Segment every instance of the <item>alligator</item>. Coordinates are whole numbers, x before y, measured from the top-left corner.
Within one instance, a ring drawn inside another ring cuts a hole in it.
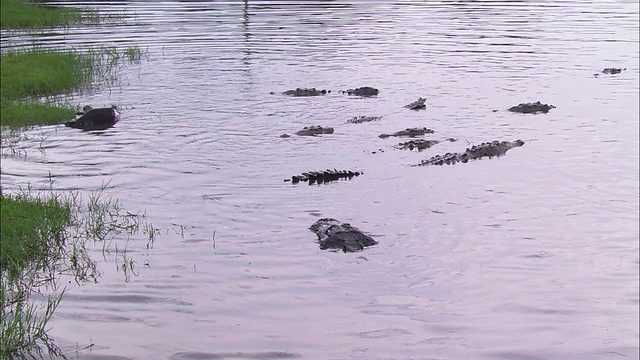
[[[314,136],[322,134],[330,134],[334,133],[334,128],[330,127],[314,126],[308,126],[310,127],[305,127],[301,130],[298,131],[294,134],[301,136]]]
[[[347,123],[357,124],[366,122],[370,122],[379,120],[383,117],[377,116],[357,116],[347,120]]]
[[[354,89],[349,89],[345,91],[341,91],[341,93],[345,93],[349,95],[364,96],[373,96],[378,95],[379,91],[378,89],[372,87],[364,86],[366,87],[361,87]]]
[[[295,175],[291,177],[292,178],[283,180],[286,182],[290,181],[294,184],[298,183],[301,181],[308,181],[310,185],[316,183],[320,184],[324,182],[334,181],[341,179],[350,179],[356,176],[363,174],[363,171],[340,170],[334,169],[326,169],[328,170],[304,172],[300,175]]]
[[[426,99],[419,97],[419,99],[409,104],[404,106],[404,107],[409,109],[412,110],[416,110],[425,109],[426,107],[425,103]]]
[[[98,108],[94,109],[88,105],[83,107],[83,112],[76,114],[81,116],[78,119],[64,123],[65,126],[89,131],[90,130],[104,130],[114,126],[120,119],[120,113],[115,105],[109,108]]]
[[[497,141],[487,142],[467,148],[464,153],[447,153],[443,155],[437,155],[426,160],[421,161],[421,163],[415,166],[454,164],[461,162],[465,163],[471,160],[479,159],[483,157],[498,157],[503,155],[510,149],[524,145],[524,141],[518,140],[512,142],[495,140]]]
[[[412,140],[402,143],[400,143],[396,146],[400,149],[406,149],[413,150],[414,148],[418,150],[419,151],[430,148],[431,147],[437,144],[441,141],[436,140],[414,139],[416,140]]]
[[[415,137],[424,135],[429,133],[434,133],[434,130],[425,127],[421,128],[408,128],[404,130],[398,131],[392,134],[380,134],[379,137],[382,138],[387,138],[392,136],[401,137]]]
[[[606,68],[604,69],[603,69],[602,73],[607,74],[618,74],[622,72],[624,70],[626,70],[626,68],[622,69],[623,68]]]
[[[331,90],[323,90],[325,89],[320,90],[313,88],[297,88],[294,90],[289,90],[284,92],[283,94],[285,95],[297,97],[311,96],[315,96],[324,95],[331,92]]]
[[[319,244],[321,250],[331,249],[342,250],[344,253],[361,251],[366,247],[378,244],[373,238],[347,223],[343,223],[337,220],[330,218],[321,218],[308,228],[317,235]]]
[[[539,101],[533,103],[522,103],[516,106],[514,106],[508,109],[509,111],[521,113],[535,113],[539,112],[548,113],[550,109],[556,108],[554,105],[543,104]]]

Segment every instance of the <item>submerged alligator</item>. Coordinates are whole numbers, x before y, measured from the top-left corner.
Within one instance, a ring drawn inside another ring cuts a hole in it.
[[[294,90],[289,90],[282,93],[285,95],[297,97],[312,96],[317,96],[324,95],[331,92],[331,90],[323,90],[325,89],[320,90],[313,88],[297,88]],[[272,92],[271,94],[276,94]]]
[[[294,184],[298,183],[301,181],[308,181],[310,185],[315,183],[322,184],[320,183],[344,179],[350,179],[356,176],[363,174],[363,171],[340,170],[334,169],[329,169],[321,171],[315,171],[305,172],[300,175],[295,175],[291,177],[292,178],[283,180],[286,182],[290,181]]]
[[[419,99],[409,104],[404,106],[404,107],[409,109],[412,110],[416,110],[425,109],[426,107],[425,103],[426,99],[419,97]]]
[[[297,97],[314,96],[326,95],[325,94],[331,93],[331,90],[311,88],[297,88],[293,90],[287,90],[281,94]],[[338,92],[350,95],[363,96],[374,96],[379,94],[379,90],[372,87],[366,86],[353,89],[349,89],[344,91],[341,90]],[[271,95],[275,95],[275,92],[270,92]]]
[[[347,120],[347,123],[357,124],[366,122],[370,122],[379,120],[383,117],[379,116],[357,116]]]
[[[437,140],[414,139],[406,142],[400,143],[396,146],[397,148],[402,149],[407,149],[411,150],[416,149],[419,151],[430,148],[431,147],[441,142]]]
[[[415,149],[421,151],[429,148],[435,145],[440,143],[442,141],[436,140],[417,139],[413,139],[406,142],[400,143],[394,147],[401,149],[406,149],[411,150]],[[447,138],[446,141],[450,142],[454,142],[458,139],[452,138]]]
[[[87,105],[83,107],[83,112],[76,115],[81,115],[78,119],[64,123],[65,126],[89,131],[90,130],[104,130],[114,126],[120,119],[120,113],[115,105],[109,108],[99,108],[93,109],[91,106]]]
[[[379,91],[378,89],[372,87],[364,86],[366,87],[361,87],[354,89],[349,89],[345,91],[340,91],[341,93],[345,93],[349,95],[364,96],[373,96],[378,95]]]
[[[355,252],[363,250],[366,247],[378,244],[375,240],[358,229],[347,223],[343,223],[337,220],[330,218],[321,218],[308,228],[317,235],[319,244],[321,250],[332,249],[341,250],[345,252]]]
[[[475,160],[484,157],[496,157],[504,155],[510,149],[524,145],[524,141],[518,140],[512,142],[495,140],[497,141],[487,142],[467,148],[464,153],[448,153],[444,155],[437,155],[426,160],[421,161],[417,166],[453,164],[460,162],[466,163],[470,160]]]
[[[539,112],[548,113],[550,109],[556,108],[554,105],[543,104],[539,101],[533,103],[522,103],[516,106],[514,106],[508,109],[509,111],[521,113],[535,113]]]
[[[330,127],[324,127],[317,125],[319,126],[313,126],[305,127],[301,130],[298,131],[294,134],[301,136],[314,136],[324,134],[333,134],[334,132],[334,128]]]
[[[603,69],[602,73],[607,74],[618,74],[622,72],[624,70],[626,70],[626,68],[622,69],[623,68],[606,68],[604,69]]]
[[[422,135],[434,133],[434,130],[424,127],[422,128],[408,128],[404,130],[398,131],[392,134],[380,134],[379,137],[382,138],[386,138],[394,136],[397,137],[413,137],[422,136]]]
[[[592,75],[595,77],[598,77],[603,74],[612,75],[619,74],[623,71],[627,69],[625,68],[605,68],[600,73],[596,73]]]

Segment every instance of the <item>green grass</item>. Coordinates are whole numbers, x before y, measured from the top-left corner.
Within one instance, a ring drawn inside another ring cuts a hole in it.
[[[94,16],[93,11],[76,9],[67,7],[61,7],[47,6],[40,4],[35,1],[23,0],[0,0],[1,11],[0,12],[0,27],[3,29],[34,29],[49,28],[59,26],[68,26],[82,22],[85,18]]]
[[[0,324],[0,358],[18,358],[28,354],[40,352],[41,347],[47,348],[50,354],[56,354],[58,350],[46,333],[46,325],[61,298],[61,294],[51,297],[46,303],[44,313],[40,314],[38,306],[28,301],[28,294],[33,283],[38,278],[37,273],[50,272],[45,268],[50,268],[64,253],[65,229],[71,222],[71,207],[56,197],[45,199],[22,196],[0,196],[0,218],[2,225],[0,229],[0,267],[2,274],[0,290],[0,302],[2,306]]]
[[[90,85],[94,77],[94,53],[80,53],[72,50],[58,51],[35,49],[29,49],[20,51],[11,51],[0,56],[0,125],[13,127],[60,123],[72,119],[75,111],[70,105],[62,105],[55,102],[39,102],[39,98],[78,90]]]
[[[0,70],[0,96],[4,99],[17,100],[29,97],[36,97],[57,94],[71,91],[91,80],[93,60],[91,53],[82,53],[72,50],[58,51],[33,48],[27,50],[6,52],[2,54],[2,66]]]
[[[1,118],[0,125],[13,128],[49,124],[58,124],[63,121],[67,121],[72,119],[75,113],[74,109],[70,107],[66,107],[55,103],[48,104],[44,104],[33,101],[21,102],[20,103],[3,100],[2,99],[0,113]]]
[[[44,268],[59,256],[59,250],[63,245],[63,233],[70,221],[70,206],[54,197],[48,199],[20,196],[0,196],[0,216],[2,225],[0,229],[0,267],[8,281],[12,281],[20,276],[23,270],[28,267],[37,270]]]
[[[68,50],[59,51],[35,48],[6,52],[0,56],[0,125],[14,128],[47,124],[56,124],[71,120],[76,111],[71,104],[62,104],[58,101],[41,101],[42,98],[75,92],[87,91],[96,85],[105,84],[109,86],[118,82],[117,74],[123,63],[139,62],[144,53],[138,46],[130,46],[126,48],[104,47],[88,51]]]
[[[75,193],[65,196],[58,195],[34,196],[28,192],[15,195],[0,195],[0,270],[2,275],[0,285],[0,359],[22,358],[45,351],[50,355],[62,356],[60,351],[47,333],[46,324],[62,297],[62,293],[50,295],[47,300],[38,302],[31,300],[31,295],[42,285],[55,285],[56,278],[61,274],[67,274],[74,277],[76,282],[97,281],[98,274],[95,261],[90,258],[85,245],[88,241],[101,242],[104,254],[110,253],[113,238],[120,234],[132,235],[138,232],[143,217],[123,210],[116,199],[103,199],[104,186],[99,192],[90,195],[86,203]],[[135,261],[127,255],[127,248],[119,249],[115,241],[116,271],[122,271],[126,282],[133,275],[137,275]]]

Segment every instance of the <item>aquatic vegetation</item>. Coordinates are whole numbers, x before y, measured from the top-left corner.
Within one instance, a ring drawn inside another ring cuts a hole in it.
[[[154,227],[152,223],[145,223],[143,226],[143,233],[145,233],[148,237],[146,248],[148,250],[153,247],[154,241],[155,243],[155,238],[160,235],[160,229]],[[184,238],[183,231],[181,237],[183,240]],[[182,230],[183,229],[185,228],[181,226]]]
[[[27,155],[27,151],[21,148],[20,148],[19,144],[23,141],[29,138],[21,128],[15,128],[3,127],[0,133],[0,146],[1,154],[2,158],[11,157],[21,157],[26,159]]]
[[[1,271],[0,298],[1,308],[0,327],[2,331],[0,337],[0,356],[5,357],[18,357],[26,354],[39,353],[42,347],[46,348],[50,353],[57,354],[58,350],[46,334],[45,326],[60,300],[62,294],[51,296],[46,303],[44,314],[39,314],[39,307],[33,302],[29,301],[29,296],[33,289],[54,270],[55,265],[63,254],[63,234],[70,218],[70,206],[56,197],[45,199],[38,197],[28,197],[23,194],[15,196],[0,196],[1,221],[0,234],[0,265]]]
[[[52,295],[47,298],[43,306],[39,306],[33,302],[27,301],[27,294],[24,289],[6,281],[3,276],[0,286],[0,303],[2,307],[0,322],[0,328],[2,332],[0,336],[0,357],[5,358],[42,358],[44,350],[51,356],[63,356],[62,352],[48,335],[46,331],[47,324],[61,300],[63,293]],[[45,310],[40,311],[41,307]]]
[[[137,233],[145,216],[124,211],[118,201],[111,198],[103,199],[106,184],[98,192],[91,194],[86,203],[77,193],[45,195],[34,195],[30,189],[15,195],[0,195],[0,203],[2,227],[0,227],[0,265],[2,276],[0,291],[1,312],[0,357],[5,358],[20,357],[26,354],[33,355],[45,350],[51,355],[60,355],[59,350],[46,332],[46,324],[61,299],[64,290],[58,294],[53,293],[39,306],[31,296],[45,286],[55,290],[57,278],[62,275],[72,276],[78,284],[88,281],[96,282],[99,276],[95,261],[88,256],[87,241],[102,242],[103,253],[115,252],[116,269],[124,272],[125,281],[129,281],[131,275],[138,275],[134,260],[127,253],[127,244],[122,250],[113,239],[121,235],[126,235],[128,244],[129,236]]]
[[[130,46],[124,49],[123,52],[127,59],[131,62],[139,62],[144,54],[145,54],[149,51],[143,51],[139,46],[135,45],[134,46]]]

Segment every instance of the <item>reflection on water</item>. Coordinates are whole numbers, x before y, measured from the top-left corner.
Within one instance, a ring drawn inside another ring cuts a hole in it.
[[[126,284],[107,261],[100,284],[70,288],[52,322],[52,334],[69,353],[84,358],[168,358],[183,359],[274,358],[593,359],[638,357],[638,235],[639,231],[638,2],[492,2],[446,1],[351,2],[335,1],[293,2],[98,2],[101,11],[127,12],[133,19],[121,26],[98,26],[49,32],[35,39],[3,31],[2,49],[34,42],[47,46],[138,45],[148,53],[140,64],[123,67],[119,86],[73,97],[73,103],[124,107],[121,123],[99,135],[56,126],[32,129],[18,146],[27,156],[2,158],[2,191],[12,191],[27,184],[40,188],[93,190],[110,181],[109,192],[131,210],[143,209],[154,226],[163,230],[146,256],[146,239],[132,239],[128,247],[141,272]],[[355,255],[320,251],[308,227],[319,217],[335,217],[372,234],[380,244]],[[527,143],[501,158],[440,167],[410,167],[424,159],[486,141],[520,139]],[[437,131],[427,138],[444,141],[422,152],[393,149],[403,139],[380,139],[377,135],[423,125]],[[364,176],[315,186],[286,184],[281,180],[301,172],[326,168],[363,170]],[[539,100],[558,107],[545,115],[514,114],[504,110],[521,102]],[[334,89],[323,97],[298,98],[268,94],[298,87]],[[310,125],[333,126],[336,133],[317,137],[278,137]],[[370,85],[381,90],[376,98],[354,98],[336,91]],[[401,107],[421,96],[427,98],[427,110],[415,113]],[[346,125],[349,118],[382,115],[381,121]],[[628,68],[619,75],[592,76],[606,67]],[[92,2],[59,2],[66,5],[94,6]]]

